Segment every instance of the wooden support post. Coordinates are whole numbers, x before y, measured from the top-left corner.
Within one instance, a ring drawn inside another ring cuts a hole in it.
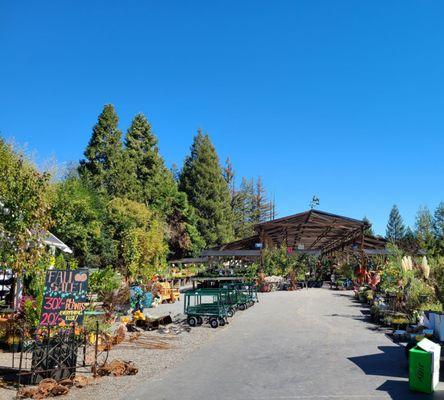
[[[367,273],[365,260],[364,245],[364,228],[362,225],[361,229],[361,233],[360,252],[361,257],[360,264],[360,268],[364,275],[363,280],[365,283]]]
[[[261,272],[263,272],[264,262],[264,256],[265,242],[265,238],[263,229],[261,227],[260,232],[260,236],[259,234],[261,246],[260,253],[260,268]]]

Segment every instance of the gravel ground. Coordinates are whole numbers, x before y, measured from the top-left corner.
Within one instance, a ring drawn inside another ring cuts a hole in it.
[[[113,377],[104,377],[98,378],[90,385],[81,389],[72,389],[69,395],[62,397],[67,400],[100,399],[114,400],[124,398],[129,388],[134,388],[146,380],[178,364],[186,355],[214,336],[228,327],[213,329],[206,324],[189,332],[184,331],[177,335],[173,333],[162,333],[155,331],[142,333],[140,339],[160,341],[170,344],[171,348],[165,349],[148,349],[128,343],[116,346],[110,351],[108,360],[119,359],[127,361],[133,361],[140,371],[136,376]],[[160,316],[171,314],[173,316],[183,311],[183,301],[172,304],[163,304],[154,309],[147,310],[147,315]],[[15,391],[7,389],[0,388],[0,400],[9,400],[15,398]],[[11,366],[11,353],[0,353],[0,365]],[[93,376],[88,372],[85,376]]]
[[[111,350],[109,359],[121,359],[127,361],[133,361],[140,371],[136,376],[121,377],[104,377],[96,379],[96,384],[80,389],[72,390],[66,399],[80,400],[103,399],[111,400],[125,398],[129,388],[135,388],[147,379],[151,378],[161,372],[173,367],[182,360],[186,355],[194,350],[201,344],[207,341],[216,331],[207,326],[203,326],[190,332],[183,332],[179,335],[169,334],[163,334],[155,332],[144,334],[143,337],[163,339],[171,338],[171,342],[172,348],[163,350],[149,349],[135,347],[117,346]]]

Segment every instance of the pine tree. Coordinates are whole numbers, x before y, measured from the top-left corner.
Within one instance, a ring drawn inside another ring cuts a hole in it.
[[[177,182],[179,182],[180,176],[180,170],[177,164],[173,163],[170,170],[173,176],[173,179]]]
[[[180,177],[180,189],[186,193],[190,202],[196,210],[197,218],[197,227],[207,246],[210,246],[227,242],[233,238],[232,215],[230,200],[230,192],[227,183],[224,178],[222,169],[215,149],[210,140],[209,136],[203,133],[199,130],[197,135],[194,139],[191,149],[191,153],[186,159]]]
[[[161,212],[164,216],[169,228],[169,243],[172,254],[176,257],[195,254],[202,245],[202,241],[196,231],[194,211],[188,202],[185,194],[179,192],[178,186],[171,171],[167,169],[159,152],[157,144],[157,138],[152,131],[151,125],[143,114],[139,114],[134,117],[131,125],[126,134],[125,143],[126,153],[131,161],[130,165],[136,178],[137,184],[137,190],[135,190],[135,199]]]
[[[233,221],[234,232],[235,238],[239,239],[252,236],[254,232],[253,227],[253,219],[252,215],[254,206],[253,207],[254,197],[254,188],[252,180],[248,180],[243,176],[240,187],[234,194],[232,199]]]
[[[394,205],[390,213],[386,231],[386,237],[389,241],[393,242],[397,242],[403,238],[405,233],[405,227],[402,218],[396,205]]]
[[[233,199],[235,192],[235,175],[233,167],[230,159],[229,156],[226,160],[225,167],[223,171],[223,175],[225,180],[226,181],[230,191],[231,197]]]
[[[416,255],[420,249],[418,243],[417,239],[414,232],[413,231],[410,227],[406,227],[405,233],[402,239],[397,243],[399,247],[403,249],[407,254],[412,255]]]
[[[253,220],[255,223],[259,223],[267,221],[272,219],[273,207],[272,203],[267,197],[266,191],[263,185],[261,177],[258,177],[255,187],[253,209]]]
[[[129,186],[132,182],[127,173],[126,164],[123,152],[121,138],[121,132],[118,128],[118,117],[113,106],[109,104],[104,106],[102,113],[98,116],[98,121],[94,127],[93,132],[87,147],[84,153],[86,159],[80,161],[79,172],[81,176],[91,183],[91,186],[112,196],[126,195],[131,189]]]
[[[444,202],[440,202],[434,213],[433,224],[433,226],[434,232],[437,238],[444,239]]]
[[[167,169],[161,156],[160,156],[157,144],[157,138],[152,131],[151,126],[145,116],[139,113],[134,118],[130,127],[127,131],[125,139],[125,151],[131,161],[130,167],[135,175],[137,183],[137,188],[135,192],[136,200],[145,204],[152,208],[160,211],[167,216],[171,215],[173,211],[175,198],[178,194],[177,185],[171,171]]]
[[[434,213],[433,224],[436,245],[435,246],[435,253],[440,255],[444,255],[444,202],[441,202],[436,209]]]
[[[271,220],[274,220],[277,216],[276,205],[276,201],[274,193],[273,195],[273,200],[271,202],[272,207]]]
[[[415,229],[416,227],[415,233],[419,246],[423,249],[430,249],[433,245],[433,219],[432,215],[427,207],[421,207],[418,211],[416,216]]]
[[[257,213],[256,202],[255,183],[253,178],[249,179],[249,180],[245,179],[245,183],[242,188],[245,194],[245,220],[248,226],[253,230],[254,225],[258,223],[258,215]]]
[[[364,230],[364,234],[366,235],[373,236],[374,234],[374,232],[372,228],[372,225],[369,219],[365,216],[362,221],[368,224],[368,227]]]
[[[136,177],[138,185],[136,193],[137,200],[150,205],[154,203],[163,203],[159,197],[160,193],[165,186],[170,186],[172,179],[162,183],[162,181],[159,175],[167,175],[164,170],[163,162],[158,153],[157,140],[152,131],[151,126],[143,114],[137,114],[132,121],[131,125],[127,132],[125,139],[125,147],[128,158],[131,162],[131,167]]]
[[[264,222],[275,218],[275,203],[267,198],[266,192],[260,177],[255,183],[254,179],[247,180],[244,176],[239,189],[235,191],[232,201],[233,217],[233,222],[235,237],[239,239],[254,235],[254,225]]]

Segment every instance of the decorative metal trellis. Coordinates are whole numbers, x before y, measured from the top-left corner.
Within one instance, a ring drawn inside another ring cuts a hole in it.
[[[24,347],[21,354],[27,353],[31,354],[31,375],[30,383],[35,384],[46,378],[52,378],[58,380],[70,377],[77,367],[77,362],[79,349],[82,345],[82,338],[71,331],[61,333],[51,336],[49,329],[48,334],[34,340]],[[21,369],[19,375],[26,373]]]
[[[108,336],[99,330],[99,325],[97,321],[95,329],[89,331],[72,326],[66,329],[47,327],[42,330],[31,339],[26,339],[21,331],[16,333],[20,339],[18,343],[18,351],[12,353],[12,368],[16,371],[18,391],[23,384],[36,384],[46,378],[52,378],[58,380],[69,378],[75,375],[78,368],[89,368],[95,377],[98,368],[104,365],[108,358],[109,344]],[[18,369],[16,367],[18,356]]]

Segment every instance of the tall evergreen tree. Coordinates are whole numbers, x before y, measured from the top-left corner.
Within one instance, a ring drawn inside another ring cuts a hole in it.
[[[397,242],[401,240],[404,236],[405,232],[405,227],[402,218],[396,205],[395,204],[392,208],[390,213],[386,231],[386,237],[389,241],[393,242]]]
[[[98,121],[93,128],[93,132],[87,147],[84,153],[86,159],[80,161],[79,172],[82,177],[87,179],[93,187],[112,196],[126,195],[130,190],[131,180],[127,172],[122,146],[121,137],[121,132],[118,128],[118,117],[113,106],[109,104],[104,106],[102,113],[98,116]]]
[[[367,235],[373,236],[374,234],[374,232],[372,228],[372,225],[369,219],[365,216],[362,221],[367,223],[368,225],[368,227],[364,230],[364,234]]]
[[[196,210],[197,216],[197,226],[200,233],[208,246],[219,244],[230,241],[233,237],[232,217],[232,213],[230,201],[230,192],[227,183],[224,178],[223,173],[216,151],[207,134],[203,134],[200,129],[194,139],[191,149],[191,153],[186,159],[180,177],[180,189],[186,193],[190,202]]]
[[[254,189],[253,180],[248,180],[243,176],[240,187],[234,194],[232,199],[233,221],[234,232],[235,238],[239,239],[251,236],[253,235],[253,217],[252,217],[254,206]]]
[[[440,202],[434,213],[433,224],[434,233],[436,240],[435,252],[440,255],[444,255],[444,202]]]
[[[433,245],[433,219],[432,215],[427,207],[421,207],[418,211],[416,218],[415,226],[416,230],[415,232],[416,236],[419,246],[423,249],[430,249]]]
[[[420,249],[417,239],[416,235],[410,227],[406,227],[405,233],[403,237],[400,241],[397,242],[398,246],[403,249],[403,251],[410,255],[417,255]]]
[[[159,211],[164,215],[169,228],[169,242],[170,248],[175,257],[179,257],[196,253],[202,245],[201,239],[197,233],[195,226],[195,218],[194,211],[188,203],[186,195],[179,192],[177,183],[174,178],[172,171],[166,168],[157,146],[157,138],[152,131],[151,125],[143,114],[138,114],[134,118],[125,138],[125,147],[133,174],[136,176],[137,186],[135,193],[135,199]]]
[[[125,137],[125,147],[128,157],[131,161],[131,166],[138,182],[138,189],[136,193],[138,200],[150,205],[154,204],[160,207],[165,207],[163,191],[169,192],[174,184],[171,174],[167,171],[161,158],[158,152],[157,139],[152,131],[151,126],[145,116],[139,113],[134,117]]]
[[[180,176],[180,170],[176,163],[173,163],[170,170],[172,174],[175,181],[178,182],[179,182]]]
[[[223,175],[225,180],[226,181],[230,191],[231,197],[233,199],[235,192],[235,175],[233,167],[230,159],[229,156],[226,160],[225,166],[223,171]]]
[[[235,191],[232,201],[233,217],[233,222],[236,239],[244,238],[254,234],[254,225],[266,221],[273,219],[275,215],[275,207],[274,202],[268,199],[265,188],[260,177],[256,182],[252,179],[248,180],[243,176],[239,189]]]
[[[433,223],[433,227],[435,235],[437,238],[444,239],[444,202],[440,202],[434,213]]]
[[[255,187],[253,207],[253,219],[254,223],[259,223],[267,221],[272,219],[273,207],[272,202],[268,199],[265,188],[263,185],[261,177],[259,177],[256,181]]]

